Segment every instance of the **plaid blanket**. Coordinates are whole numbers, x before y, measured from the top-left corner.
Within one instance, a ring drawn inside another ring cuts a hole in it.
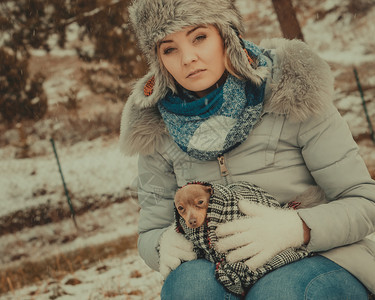
[[[227,186],[216,184],[211,184],[213,191],[207,213],[206,224],[194,229],[187,227],[183,218],[181,218],[176,210],[176,230],[185,235],[187,239],[193,242],[194,246],[194,250],[199,258],[204,258],[216,264],[216,268],[215,275],[218,281],[228,290],[233,293],[241,295],[245,293],[256,281],[269,272],[287,264],[302,259],[310,254],[305,248],[290,248],[283,251],[271,259],[269,262],[255,270],[250,270],[244,262],[228,263],[227,264],[225,254],[217,252],[214,246],[217,241],[217,237],[215,231],[219,224],[246,216],[238,210],[238,201],[243,199],[271,207],[280,207],[280,204],[269,194],[258,186],[252,185],[246,182],[238,182]]]

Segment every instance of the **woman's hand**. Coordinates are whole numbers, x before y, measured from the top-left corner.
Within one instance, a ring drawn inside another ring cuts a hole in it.
[[[196,253],[193,250],[193,246],[192,242],[187,240],[182,234],[176,232],[174,226],[172,225],[163,233],[160,239],[160,247],[159,251],[160,257],[160,264],[159,271],[165,279],[171,271],[175,269],[180,265],[182,261],[188,261],[196,259],[197,257]]]
[[[216,245],[216,249],[220,252],[225,252],[230,251],[227,255],[227,261],[230,263],[241,261],[245,261],[246,265],[253,270],[263,265],[280,252],[290,247],[300,247],[304,242],[304,237],[308,238],[305,233],[304,229],[303,222],[295,210],[289,210],[278,208],[268,207],[243,200],[238,203],[240,211],[249,216],[217,226],[216,233],[219,239]]]

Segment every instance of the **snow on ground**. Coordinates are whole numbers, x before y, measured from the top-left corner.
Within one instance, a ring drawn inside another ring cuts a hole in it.
[[[32,258],[36,260],[42,256],[44,260],[53,257],[60,257],[69,252],[87,247],[92,247],[135,234],[138,220],[138,205],[134,200],[90,212],[77,218],[80,230],[77,234],[73,223],[70,219],[46,226],[38,226],[10,235],[0,237],[0,252],[4,254],[0,259],[1,265],[5,267],[15,267]],[[9,293],[0,297],[0,299],[24,300],[33,299],[53,299],[57,297],[68,300],[79,299],[102,299],[106,298],[121,299],[158,299],[162,280],[161,275],[147,267],[138,255],[134,248],[126,251],[117,257],[98,262],[91,267],[72,272],[58,279],[54,278]],[[23,260],[14,262],[9,261],[10,256],[23,256]],[[57,242],[56,239],[64,240],[73,236],[73,241],[66,243]]]
[[[70,145],[56,141],[57,150],[68,189],[76,201],[92,197],[100,201],[110,195],[121,197],[130,197],[126,200],[77,216],[80,232],[76,231],[71,219],[67,219],[46,225],[23,229],[12,234],[0,236],[0,263],[2,268],[22,266],[26,262],[79,250],[86,247],[92,247],[135,236],[138,217],[138,206],[135,199],[131,197],[137,174],[136,157],[124,157],[119,153],[117,137],[105,136],[89,141],[84,141]],[[334,101],[349,124],[354,136],[369,133],[363,110],[362,103],[356,88],[352,71],[353,66],[360,68],[360,75],[367,72],[361,79],[364,86],[371,86],[366,92],[367,99],[374,94],[375,72],[364,64],[375,62],[375,46],[372,34],[375,30],[375,6],[365,16],[349,14],[342,9],[344,5],[341,0],[320,1],[314,0],[310,3],[297,2],[297,8],[305,39],[309,45],[331,64],[336,80],[337,90]],[[160,275],[147,267],[137,254],[135,249],[131,248],[118,256],[85,266],[81,270],[69,272],[62,277],[55,277],[15,290],[16,284],[4,278],[2,284],[12,286],[14,291],[0,295],[0,299],[106,299],[158,299],[162,282]],[[16,142],[0,149],[0,217],[48,202],[53,206],[63,205],[67,206],[59,172],[49,139],[33,141],[34,157],[17,159],[15,155],[17,148]],[[80,83],[77,73],[77,61],[71,49],[53,49],[49,56],[60,61],[55,70],[51,65],[45,87],[51,106],[67,100],[63,95],[72,87],[79,87],[79,101],[94,105],[97,113],[102,104],[96,100],[86,87]],[[247,35],[257,42],[265,37],[280,37],[281,33],[270,1],[254,0],[237,0],[248,26]],[[375,168],[375,147],[369,139],[359,141],[360,151],[368,165]],[[79,29],[72,23],[68,33],[69,42],[73,45]],[[375,116],[375,101],[367,101],[373,120]],[[42,60],[46,54],[41,51],[34,51],[34,58]],[[87,109],[79,111],[79,116],[89,116],[91,112]],[[328,10],[333,12],[322,17],[318,14]],[[63,124],[52,120],[56,127]],[[62,60],[67,65],[61,70]],[[6,134],[17,135],[15,131]]]
[[[136,184],[135,179],[137,175],[137,159],[133,157],[126,157],[120,153],[116,139],[106,140],[99,138],[89,142],[80,142],[68,148],[60,146],[56,143],[57,152],[67,187],[77,197],[86,195],[117,194],[123,194],[126,187],[135,188]],[[9,158],[4,160],[7,153],[12,150],[6,147],[0,150],[0,173],[9,175],[0,177],[0,186],[3,199],[0,203],[0,216],[8,214],[13,211],[44,203],[48,200],[55,203],[61,200],[63,191],[61,178],[51,143],[47,141],[41,141],[41,147],[45,147],[45,156],[22,159]],[[35,194],[44,189],[44,195],[35,198]]]
[[[37,286],[30,286],[9,294],[0,297],[0,299],[7,300],[30,300],[34,299],[43,300],[57,299],[64,300],[75,300],[80,299],[95,300],[99,300],[108,298],[116,300],[128,299],[135,300],[148,299],[146,300],[160,299],[159,296],[162,282],[162,278],[160,274],[151,270],[141,259],[138,255],[136,250],[131,250],[124,254],[124,256],[106,260],[102,262],[98,262],[95,266],[68,275],[58,281],[54,280],[48,280]]]
[[[88,245],[93,246],[117,240],[122,237],[129,237],[135,235],[137,231],[138,211],[138,204],[134,199],[121,203],[116,203],[101,209],[90,211],[82,215],[76,217],[79,230],[77,231],[72,220],[68,219],[46,225],[29,228],[10,234],[0,236],[0,251],[3,255],[0,258],[0,262],[3,267],[14,267],[31,258],[38,257],[42,257],[45,259],[64,253],[74,251]],[[22,256],[21,260],[13,261],[14,256]]]

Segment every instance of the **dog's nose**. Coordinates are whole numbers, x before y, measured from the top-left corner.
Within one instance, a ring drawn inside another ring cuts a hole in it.
[[[191,219],[190,218],[189,223],[191,226],[196,226],[197,222],[197,220],[195,219]]]

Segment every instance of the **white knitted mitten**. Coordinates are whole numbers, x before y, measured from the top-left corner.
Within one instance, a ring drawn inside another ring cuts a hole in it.
[[[303,223],[295,210],[291,210],[271,207],[257,204],[243,200],[238,203],[240,211],[247,215],[247,217],[225,223],[217,227],[216,233],[219,239],[215,246],[218,251],[223,253],[229,251],[227,255],[227,262],[232,263],[240,261],[244,261],[249,268],[253,270],[263,265],[280,252],[290,247],[300,247],[304,241]]]
[[[183,235],[175,231],[175,227],[176,226],[172,225],[163,233],[160,239],[160,245],[159,252],[160,258],[159,265],[159,271],[165,279],[171,271],[175,269],[180,265],[182,261],[188,261],[196,259],[197,257],[196,253],[193,250],[193,246],[192,242],[187,240]]]

